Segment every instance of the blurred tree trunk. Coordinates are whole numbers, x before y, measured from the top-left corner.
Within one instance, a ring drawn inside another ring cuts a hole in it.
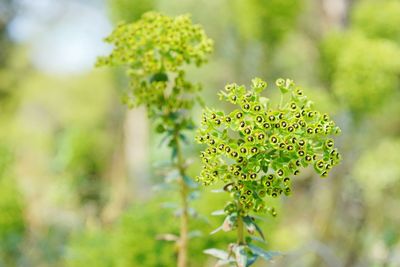
[[[147,115],[145,108],[141,107],[128,111],[125,122],[125,154],[127,166],[128,178],[128,185],[132,194],[128,199],[148,199],[151,195],[151,182],[149,178],[149,154],[150,148],[149,139],[150,135]]]
[[[120,135],[116,140],[115,149],[112,161],[108,175],[110,178],[110,200],[103,213],[103,219],[106,223],[110,223],[117,219],[127,205],[133,201],[140,200],[145,200],[151,197],[151,182],[149,178],[149,134],[149,127],[146,112],[144,108],[136,108],[126,112],[121,131],[116,131],[115,135]]]
[[[322,28],[324,32],[325,32],[337,29],[342,29],[346,27],[348,23],[349,11],[351,10],[352,0],[319,0],[320,11],[322,15]]]

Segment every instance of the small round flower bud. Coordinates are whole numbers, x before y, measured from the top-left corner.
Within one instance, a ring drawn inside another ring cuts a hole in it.
[[[274,144],[278,143],[278,140],[276,136],[272,135],[270,138],[270,142]]]
[[[325,143],[326,147],[331,148],[334,146],[334,143],[332,139],[328,139]]]
[[[274,122],[275,120],[275,116],[271,115],[268,117],[268,118],[270,122]]]

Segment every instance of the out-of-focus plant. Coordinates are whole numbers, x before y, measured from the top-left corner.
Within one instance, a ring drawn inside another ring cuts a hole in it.
[[[323,40],[321,53],[322,63],[322,73],[326,81],[331,84],[334,91],[343,103],[358,117],[375,112],[380,109],[382,105],[400,86],[400,39],[399,20],[400,2],[389,0],[381,1],[367,0],[358,2],[352,15],[351,28],[344,32],[331,33]]]
[[[107,155],[109,150],[106,140],[106,136],[101,134],[102,132],[97,129],[89,127],[85,129],[71,129],[67,130],[60,136],[57,149],[57,154],[55,158],[55,167],[58,171],[62,171],[71,175],[71,184],[77,191],[80,203],[83,204],[92,203],[96,203],[96,207],[99,208],[103,201],[103,182],[101,179],[101,174],[104,173],[107,159]],[[96,150],[92,149],[96,146]]]
[[[265,251],[256,245],[254,241],[264,241],[264,236],[252,213],[277,215],[275,209],[267,201],[283,195],[289,196],[291,192],[291,177],[298,175],[301,169],[312,165],[317,173],[323,177],[327,176],[332,167],[339,163],[341,157],[330,136],[334,134],[339,134],[340,130],[330,118],[328,114],[322,114],[313,108],[313,104],[304,94],[302,89],[298,87],[290,80],[279,79],[275,82],[281,93],[280,103],[276,105],[261,94],[267,86],[265,81],[255,78],[250,89],[236,84],[228,84],[219,95],[221,100],[240,106],[229,113],[214,109],[205,109],[201,126],[196,137],[199,142],[209,147],[201,153],[203,169],[196,179],[204,185],[209,185],[218,182],[223,183],[223,190],[229,193],[231,199],[226,205],[224,209],[214,213],[226,216],[224,223],[213,232],[237,230],[237,242],[229,245],[227,252],[216,249],[207,249],[206,253],[216,256],[221,264],[235,264],[239,266],[251,266],[259,257],[269,260],[278,253]],[[251,236],[246,237],[245,228]],[[261,239],[254,236],[257,232]]]
[[[386,40],[378,40],[368,39],[358,34],[354,33],[351,38],[346,39],[345,43],[338,55],[337,62],[333,76],[333,88],[335,92],[341,99],[354,113],[359,115],[376,111],[385,100],[392,95],[399,86],[400,62],[400,49],[393,42]]]
[[[397,188],[395,175],[396,169],[394,151],[398,143],[391,136],[388,140],[385,136],[398,134],[397,116],[393,116],[398,109],[396,103],[400,86],[400,59],[398,19],[399,2],[390,0],[377,1],[371,0],[363,0],[355,3],[352,7],[351,18],[345,30],[328,34],[322,42],[321,53],[322,64],[321,68],[326,84],[338,98],[350,115],[346,138],[342,139],[346,154],[352,154],[348,162],[344,164],[335,182],[330,198],[332,208],[326,208],[335,212],[326,213],[323,220],[331,222],[320,234],[320,240],[327,243],[334,234],[338,239],[342,250],[347,254],[344,265],[353,266],[365,261],[373,265],[374,260],[372,255],[377,244],[381,245],[386,232],[391,236],[391,227],[396,224],[396,219],[389,210],[399,201],[395,198]],[[385,242],[386,246],[381,248],[387,256],[385,265],[389,265],[392,246]],[[335,234],[344,230],[343,225],[353,225],[348,233],[340,237]],[[357,212],[340,209],[344,205],[356,207]],[[337,217],[341,217],[341,223],[334,222]],[[317,260],[313,266],[319,266],[321,262]],[[385,212],[380,208],[385,205]],[[350,235],[352,242],[347,242]]]
[[[352,26],[366,34],[367,37],[376,38],[382,38],[392,40],[400,44],[400,5],[400,1],[396,0],[364,0],[357,3],[352,14]]]
[[[113,266],[121,267],[126,266],[174,266],[176,261],[174,255],[174,248],[170,246],[165,246],[164,240],[159,240],[155,238],[161,231],[171,231],[170,227],[173,221],[167,209],[159,209],[159,203],[153,201],[148,203],[138,204],[133,206],[123,214],[119,220],[111,229],[102,231],[94,229],[86,231],[82,234],[74,235],[71,239],[66,259],[67,266],[76,267],[83,267],[89,264],[100,267]],[[162,223],[160,218],[163,218]]]
[[[66,250],[65,261],[65,266],[70,267],[82,267],[87,266],[108,267],[115,266],[114,262],[116,258],[112,252],[112,241],[110,233],[106,231],[92,229],[84,232],[74,233],[70,238],[68,246]]]
[[[117,267],[136,266],[156,267],[159,266],[174,266],[176,261],[174,253],[176,253],[175,247],[169,246],[165,246],[161,232],[171,231],[171,227],[174,223],[174,218],[169,215],[169,209],[160,209],[159,205],[160,201],[164,201],[166,197],[161,198],[156,198],[148,202],[135,204],[126,211],[113,226],[107,229],[89,229],[82,233],[78,232],[72,236],[67,249],[66,260],[66,266],[77,267],[84,267],[89,265],[101,267],[113,266]],[[205,266],[207,259],[202,253],[195,253],[207,247],[222,245],[227,239],[212,240],[211,238],[203,237],[191,240],[189,251],[191,256],[189,260],[189,265],[195,267]],[[208,223],[202,220],[190,220],[191,228],[195,228],[205,232],[209,227]],[[166,236],[172,239],[177,237],[173,235]],[[201,203],[207,203],[202,199]],[[193,232],[192,235],[200,233]],[[163,218],[162,223],[159,217]],[[177,225],[173,230],[177,230]]]
[[[399,152],[400,148],[400,140],[397,138],[385,138],[379,142],[371,145],[369,149],[365,152],[355,164],[352,174],[357,181],[361,186],[366,205],[368,206],[368,220],[366,220],[367,226],[369,236],[373,236],[375,240],[379,240],[372,243],[374,244],[380,243],[385,245],[386,254],[385,259],[389,263],[391,255],[395,250],[396,245],[400,241],[397,228],[400,222],[400,218],[396,212],[392,212],[398,207],[398,193],[400,189],[400,156]],[[384,203],[384,209],[382,209],[382,203]],[[379,220],[375,220],[378,216]]]
[[[374,204],[379,203],[379,198],[380,200],[384,194],[387,197],[391,196],[394,197],[400,188],[400,165],[398,164],[400,161],[400,141],[396,139],[388,138],[381,141],[381,142],[370,147],[369,151],[362,156],[357,162],[352,172],[360,184],[364,185],[362,187],[365,192],[365,196],[368,200],[368,203],[372,203]]]
[[[112,15],[117,20],[124,20],[127,22],[139,20],[143,13],[150,11],[154,9],[157,0],[108,0],[108,6],[110,7]]]
[[[256,39],[261,41],[271,47],[280,42],[287,32],[288,33],[295,24],[297,17],[302,6],[302,1],[298,0],[254,0],[246,1],[234,0],[232,6],[235,15],[234,18],[236,20],[240,34],[247,39]]]
[[[148,114],[156,126],[156,131],[165,136],[164,140],[171,149],[173,162],[176,169],[174,176],[168,175],[168,180],[176,182],[182,203],[180,213],[181,218],[180,237],[176,240],[179,248],[178,259],[178,266],[187,266],[187,254],[189,226],[189,195],[194,183],[188,176],[186,172],[187,164],[182,149],[182,142],[186,140],[184,131],[193,130],[194,126],[191,116],[191,110],[194,104],[200,100],[198,93],[200,89],[200,85],[192,83],[186,79],[184,67],[189,64],[201,65],[206,62],[207,56],[212,52],[213,42],[208,38],[200,25],[192,24],[190,16],[184,15],[173,18],[154,12],[150,12],[143,15],[139,21],[131,24],[120,24],[106,40],[115,47],[109,56],[99,58],[97,66],[123,66],[127,68],[127,74],[130,79],[130,89],[123,98],[124,103],[130,107],[142,105],[147,108]]]
[[[23,212],[23,203],[15,182],[10,175],[9,167],[11,163],[11,156],[9,151],[5,147],[0,147],[0,223],[0,266],[15,266],[20,255],[20,247],[25,231],[25,222]]]

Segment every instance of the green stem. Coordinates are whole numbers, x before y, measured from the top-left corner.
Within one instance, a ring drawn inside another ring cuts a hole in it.
[[[189,219],[188,204],[188,197],[189,189],[184,179],[185,174],[184,157],[182,152],[181,145],[179,139],[179,133],[180,132],[176,131],[174,137],[176,147],[177,159],[177,167],[179,171],[181,177],[179,181],[180,189],[180,195],[182,206],[182,211],[180,225],[180,237],[179,241],[178,262],[178,267],[186,267],[187,265],[188,238]]]
[[[238,202],[238,206],[237,223],[237,242],[240,246],[241,245],[245,244],[244,235],[244,230],[243,219],[241,215],[241,205],[239,201]]]
[[[283,103],[284,97],[282,92],[280,95],[280,98],[279,109],[283,109]]]

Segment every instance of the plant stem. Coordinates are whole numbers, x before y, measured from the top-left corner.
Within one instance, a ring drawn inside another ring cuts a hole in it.
[[[282,109],[283,107],[282,108],[283,104],[284,97],[282,92],[280,95],[280,98],[279,109]]]
[[[184,159],[179,139],[179,133],[177,130],[174,137],[175,140],[177,157],[177,167],[179,171],[180,175],[180,179],[179,183],[180,187],[180,194],[182,205],[182,210],[180,228],[179,250],[178,253],[178,267],[186,267],[187,265],[188,236],[189,220],[188,203],[188,199],[189,188],[184,180],[185,172]]]
[[[244,238],[244,234],[243,219],[241,215],[240,216],[241,210],[241,205],[239,201],[238,202],[238,206],[237,223],[237,242],[240,246],[241,245],[245,244]]]

